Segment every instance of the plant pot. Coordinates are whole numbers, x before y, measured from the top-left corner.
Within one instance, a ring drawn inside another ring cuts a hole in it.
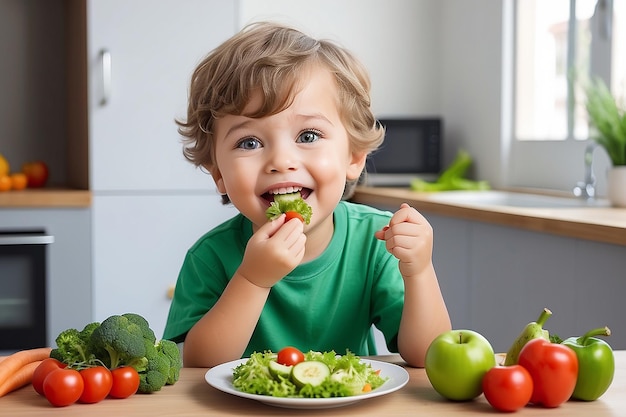
[[[609,200],[614,207],[626,207],[626,166],[614,166],[608,170],[607,177],[607,192]]]

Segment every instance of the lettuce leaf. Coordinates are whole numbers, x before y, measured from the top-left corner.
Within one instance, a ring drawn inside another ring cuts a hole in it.
[[[266,211],[267,220],[275,220],[283,213],[290,211],[298,212],[303,218],[305,224],[309,224],[311,219],[312,211],[311,207],[301,198],[301,194],[298,192],[287,194],[278,194],[274,196],[274,200]]]

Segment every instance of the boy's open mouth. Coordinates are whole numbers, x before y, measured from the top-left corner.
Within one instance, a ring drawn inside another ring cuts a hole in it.
[[[264,193],[261,197],[269,203],[274,202],[274,196],[280,194],[290,194],[298,192],[300,193],[302,199],[306,200],[309,195],[311,194],[312,190],[308,188],[298,187],[287,187],[282,189],[271,190],[268,192]]]

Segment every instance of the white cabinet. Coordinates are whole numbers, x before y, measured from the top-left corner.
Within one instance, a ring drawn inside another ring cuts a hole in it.
[[[93,319],[100,321],[110,315],[133,311],[146,316],[157,336],[162,334],[169,307],[168,288],[174,284],[187,249],[204,233],[235,214],[234,208],[223,206],[212,179],[185,159],[182,154],[182,144],[175,120],[186,116],[188,90],[191,74],[202,58],[236,31],[236,2],[213,0],[84,0],[87,33],[85,49],[87,96],[85,100],[87,124],[89,188],[92,192],[92,251]]]
[[[562,337],[579,336],[591,329],[608,325],[614,332],[607,340],[614,349],[626,349],[626,335],[622,319],[626,313],[626,306],[622,299],[626,289],[624,274],[626,267],[626,247],[529,231],[508,227],[429,214],[424,212],[435,232],[434,262],[454,328],[471,328],[481,333],[491,341],[496,351],[505,351],[527,323],[536,320],[544,307],[550,308],[553,314],[545,326],[549,331]]]
[[[87,44],[89,127],[89,158],[90,190],[162,190],[205,189],[211,185],[203,175],[183,158],[181,141],[174,119],[185,116],[188,89],[191,74],[197,63],[216,46],[236,31],[236,2],[215,0],[131,0],[87,0]],[[110,54],[110,66],[103,57],[103,52]]]
[[[237,212],[232,206],[223,206],[219,195],[211,193],[206,195],[148,196],[95,196],[93,203],[93,271],[94,316],[96,320],[101,320],[113,314],[136,312],[146,317],[157,335],[162,334],[170,303],[167,293],[169,287],[174,285],[185,255],[190,246],[208,230]]]

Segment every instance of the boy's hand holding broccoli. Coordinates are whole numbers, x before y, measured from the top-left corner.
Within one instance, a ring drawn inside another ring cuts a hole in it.
[[[304,226],[302,222],[288,222],[284,219],[265,223],[250,239],[247,244],[242,262],[238,270],[239,274],[255,285],[265,288],[270,288],[290,272],[302,261],[305,251],[306,236],[303,232]]]
[[[312,212],[311,208],[302,198],[300,192],[274,195],[274,201],[266,211],[266,216],[271,221],[263,225],[256,231],[247,244],[243,259],[238,271],[241,276],[258,287],[269,288],[289,273],[302,261],[305,251],[306,236],[304,232],[304,224],[309,224]],[[293,218],[298,218],[301,222],[289,222]],[[287,215],[279,222],[283,213]]]

